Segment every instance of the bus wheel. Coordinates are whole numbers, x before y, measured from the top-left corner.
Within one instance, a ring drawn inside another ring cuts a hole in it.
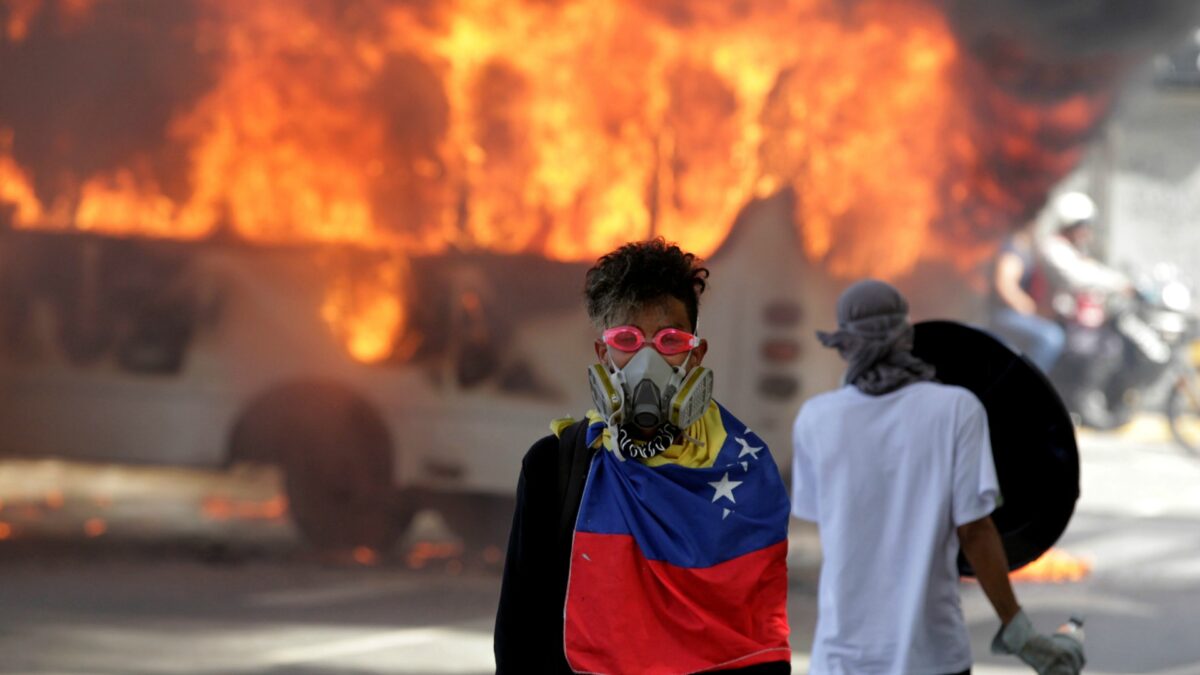
[[[285,490],[293,520],[306,540],[316,548],[326,550],[348,550],[366,547],[378,553],[389,552],[410,518],[398,497],[393,482],[393,466],[386,428],[365,402],[351,398],[295,424],[287,434],[288,442],[281,452]]]
[[[262,461],[280,464],[283,472],[284,488],[293,522],[310,545],[328,551],[350,551],[364,546],[378,553],[389,552],[411,519],[412,510],[394,489],[392,440],[382,417],[369,403],[344,386],[326,381],[301,381],[278,386],[261,395],[249,405],[233,429],[230,448],[233,461]]]
[[[351,444],[324,444],[313,442],[301,442],[292,447],[284,466],[285,490],[293,520],[308,543],[321,550],[347,550],[365,547],[380,553],[390,550],[404,526],[402,513],[398,513],[396,495],[391,480],[390,468],[379,452]]]

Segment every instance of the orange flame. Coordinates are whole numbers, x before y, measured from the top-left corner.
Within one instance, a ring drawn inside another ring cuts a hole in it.
[[[406,323],[406,310],[400,299],[402,269],[396,264],[383,264],[367,270],[336,275],[329,286],[321,311],[322,317],[346,345],[352,357],[366,363],[379,362],[391,356]]]
[[[79,203],[75,216],[75,225],[79,230],[103,232],[114,235],[132,235],[196,239],[208,234],[211,227],[197,227],[194,221],[175,218],[175,207],[170,199],[162,195],[152,181],[146,182],[139,181],[131,170],[121,169],[112,175],[93,178],[82,186]]]
[[[31,26],[45,7],[44,0],[5,0],[7,19],[3,31],[9,40],[19,43],[27,37]],[[57,14],[61,17],[64,29],[69,29],[85,21],[99,0],[54,0],[54,6]]]
[[[31,21],[35,18],[41,7],[42,0],[8,0],[7,5],[7,21],[4,27],[4,32],[8,39],[17,42],[23,41],[28,34]]]
[[[14,221],[19,226],[35,225],[45,218],[42,206],[30,184],[27,176],[11,157],[11,149],[13,134],[11,130],[0,127],[0,206],[7,204],[14,208]]]
[[[1010,578],[1014,581],[1059,583],[1075,582],[1083,580],[1090,574],[1092,567],[1092,562],[1087,559],[1078,557],[1057,548],[1052,548],[1035,561],[1010,574]]]
[[[988,252],[986,245],[1078,160],[1078,148],[1046,148],[1039,135],[1086,131],[1108,103],[1101,95],[1030,103],[978,76],[934,2],[773,0],[751,3],[642,3],[593,0],[547,3],[482,0],[399,4],[368,0],[343,9],[316,2],[279,3],[193,0],[200,18],[193,31],[196,58],[211,66],[212,84],[194,99],[180,102],[155,151],[188,158],[181,175],[162,175],[153,161],[72,177],[50,215],[0,142],[0,203],[13,204],[17,226],[62,226],[103,233],[196,239],[227,231],[249,242],[343,242],[409,256],[461,249],[535,253],[563,260],[590,259],[626,241],[660,234],[706,257],[721,245],[741,208],[751,199],[788,188],[796,194],[794,215],[804,253],[836,276],[899,276],[925,260],[948,261],[966,270]],[[321,312],[357,359],[388,359],[405,327],[402,281],[383,271],[372,282],[333,280]],[[41,0],[11,0],[5,32],[26,39]],[[119,3],[58,0],[56,17],[77,22]],[[999,157],[1023,167],[1021,191],[988,167]]]
[[[958,50],[944,21],[934,9],[895,3],[870,3],[860,11],[864,22],[849,31],[826,23],[807,47],[817,57],[786,74],[780,81],[781,92],[766,111],[771,130],[766,143],[769,170],[797,190],[796,217],[809,258],[825,261],[836,276],[870,275],[892,277],[908,270],[928,249],[942,211],[941,188],[952,171],[951,157],[943,148],[946,131],[961,121],[952,76]]]
[[[8,523],[0,521],[0,540],[5,540],[10,539],[13,533],[13,527]]]

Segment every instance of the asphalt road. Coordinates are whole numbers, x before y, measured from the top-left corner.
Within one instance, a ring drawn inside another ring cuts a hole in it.
[[[80,466],[49,462],[8,462],[0,465],[0,673],[303,673],[491,673],[491,627],[499,580],[499,567],[481,557],[463,557],[453,537],[428,514],[395,552],[381,557],[328,559],[305,552],[277,505],[278,478],[270,471],[245,470],[228,474]],[[1200,460],[1190,459],[1163,441],[1152,419],[1118,436],[1082,435],[1083,493],[1075,519],[1058,547],[1070,558],[1091,566],[1085,580],[1067,583],[1018,582],[1018,595],[1038,626],[1049,631],[1072,612],[1087,615],[1088,673],[1200,674]],[[796,672],[805,672],[815,613],[817,545],[813,531],[797,525],[793,534],[790,606]],[[964,608],[971,628],[979,675],[1028,672],[1014,659],[986,654],[996,623],[977,585],[963,584]]]

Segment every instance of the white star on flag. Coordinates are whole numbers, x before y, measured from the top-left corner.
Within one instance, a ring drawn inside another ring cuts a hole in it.
[[[749,466],[749,462],[747,461],[743,461],[740,463],[743,469],[743,471],[748,471]]]
[[[711,502],[715,502],[722,497],[727,497],[731,502],[736,503],[733,493],[734,488],[742,484],[742,481],[730,481],[728,472],[726,472],[721,480],[716,482],[707,483],[716,490]]]
[[[753,459],[757,460],[758,458],[757,454],[764,448],[761,446],[751,446],[743,437],[735,437],[735,440],[741,445],[742,449],[738,457],[739,459],[747,454],[751,455]]]
[[[722,518],[723,520],[727,518],[728,516],[732,511],[728,508],[724,508],[723,510],[723,514]]]

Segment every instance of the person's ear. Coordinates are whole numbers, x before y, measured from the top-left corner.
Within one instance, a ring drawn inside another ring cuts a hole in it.
[[[697,347],[693,349],[692,353],[693,367],[700,365],[707,351],[707,339],[701,339],[700,343]]]
[[[594,342],[594,349],[597,357],[600,363],[607,363],[607,352],[608,346],[602,339],[596,339]]]

